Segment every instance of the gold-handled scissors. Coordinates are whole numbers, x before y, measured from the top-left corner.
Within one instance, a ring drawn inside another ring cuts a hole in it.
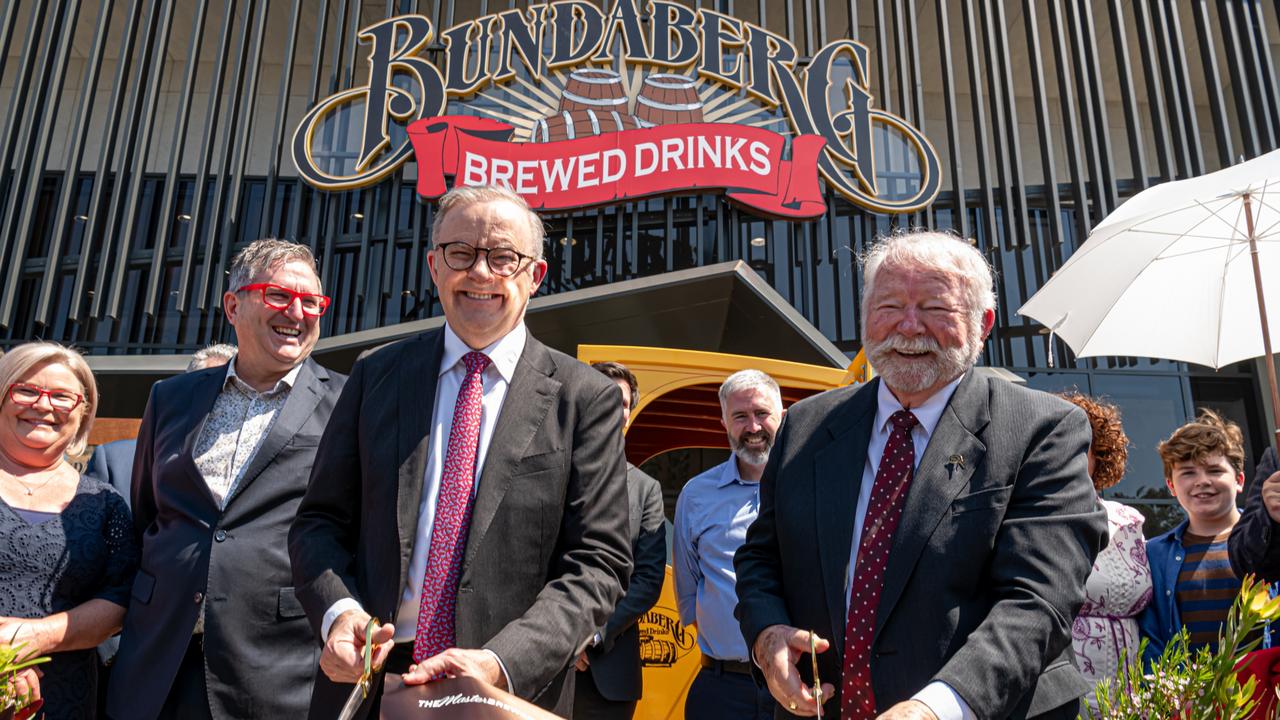
[[[348,720],[355,717],[357,712],[367,697],[372,684],[373,676],[375,669],[373,665],[374,644],[373,636],[380,623],[377,618],[370,618],[365,629],[365,639],[362,653],[363,663],[363,672],[349,696],[339,715],[339,720]]]
[[[823,717],[823,696],[822,687],[819,675],[817,656],[816,642],[817,636],[813,631],[809,631],[809,640],[813,679],[813,695],[815,699],[817,709],[817,713],[816,717],[820,719]]]

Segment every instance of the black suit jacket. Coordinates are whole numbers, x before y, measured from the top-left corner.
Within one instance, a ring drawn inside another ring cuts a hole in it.
[[[107,712],[118,720],[154,719],[169,693],[204,600],[205,624],[204,649],[210,708],[214,718],[296,717],[305,712],[319,650],[293,590],[286,546],[287,531],[304,492],[318,442],[345,379],[306,359],[288,400],[221,511],[193,460],[193,445],[227,377],[225,365],[167,379],[153,386],[139,434],[132,488],[134,527],[141,538],[142,556],[111,677]]]
[[[880,712],[909,697],[935,679],[948,683],[981,718],[1024,718],[1072,703],[1090,688],[1070,661],[1071,625],[1084,599],[1084,585],[1094,558],[1106,542],[1106,519],[1086,471],[1090,429],[1083,412],[1058,398],[970,372],[956,389],[921,458],[891,549],[876,617],[871,666],[873,688]],[[877,403],[878,379],[858,389],[841,387],[796,404],[789,410],[762,478],[760,512],[735,558],[739,619],[749,647],[765,627],[780,623],[814,630],[832,640],[832,649],[820,655],[820,676],[838,688],[826,710],[838,711],[846,610],[845,578],[851,549],[855,508]],[[800,663],[801,675],[810,676],[807,659]]]
[[[604,623],[624,589],[631,565],[618,387],[607,378],[574,359],[545,347],[530,335],[513,376],[478,479],[455,611],[457,647],[490,649],[509,671],[514,694],[567,715],[574,687],[566,672],[588,637]],[[416,532],[444,334],[443,327],[375,350],[359,358],[322,439],[309,489],[288,538],[299,597],[318,635],[325,611],[340,599],[354,598],[372,615],[394,619],[406,580]],[[319,672],[311,709],[312,718],[333,718],[352,686],[334,684]],[[376,692],[360,711],[367,717],[376,706]]]
[[[1277,471],[1276,449],[1269,447],[1264,453],[1256,469],[1253,481],[1247,486],[1245,508],[1239,521],[1233,529],[1229,539],[1229,556],[1233,570],[1239,578],[1249,573],[1259,576],[1269,582],[1280,580],[1280,540],[1277,536],[1276,524],[1270,516],[1262,500],[1261,491],[1263,482]]]
[[[630,532],[634,566],[627,591],[600,632],[601,643],[587,650],[590,679],[605,699],[621,702],[638,701],[642,694],[642,674],[639,654],[640,642],[638,622],[659,598],[664,580],[667,555],[662,489],[658,481],[630,464],[627,470],[627,487],[630,512]]]

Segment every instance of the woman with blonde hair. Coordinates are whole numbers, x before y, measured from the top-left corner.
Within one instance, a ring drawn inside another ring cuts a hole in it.
[[[1078,393],[1064,393],[1063,397],[1084,410],[1090,422],[1092,437],[1088,458],[1088,471],[1108,517],[1109,543],[1097,557],[1085,586],[1086,600],[1073,624],[1072,643],[1078,666],[1085,678],[1094,683],[1113,678],[1121,664],[1136,662],[1140,640],[1137,616],[1152,600],[1152,583],[1142,530],[1145,519],[1137,510],[1118,502],[1102,499],[1100,491],[1118,484],[1124,475],[1129,441],[1122,427],[1119,409],[1113,404]],[[1092,692],[1085,696],[1089,716],[1098,709]]]
[[[54,720],[96,717],[97,645],[120,628],[137,562],[137,547],[126,502],[107,484],[81,476],[65,457],[85,451],[99,398],[93,374],[79,353],[54,343],[32,342],[15,347],[0,358],[0,522],[0,642],[23,646],[23,652],[51,656],[53,660],[41,667],[40,692],[43,697],[45,717]]]

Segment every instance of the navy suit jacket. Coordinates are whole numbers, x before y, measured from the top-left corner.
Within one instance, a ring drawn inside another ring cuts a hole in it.
[[[110,484],[128,502],[130,498],[132,473],[137,441],[133,439],[124,439],[106,443],[96,447],[88,463],[84,474]]]

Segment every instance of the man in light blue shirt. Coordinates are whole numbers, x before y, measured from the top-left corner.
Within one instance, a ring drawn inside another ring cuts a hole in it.
[[[758,687],[751,678],[748,651],[733,610],[737,603],[733,559],[759,509],[759,482],[784,412],[777,382],[759,370],[742,370],[728,377],[719,390],[722,418],[733,455],[725,462],[693,478],[684,486],[677,503],[674,534],[674,578],[678,609],[683,625],[697,627],[703,667],[687,694],[685,719],[716,718],[772,718],[774,701],[766,688]]]

